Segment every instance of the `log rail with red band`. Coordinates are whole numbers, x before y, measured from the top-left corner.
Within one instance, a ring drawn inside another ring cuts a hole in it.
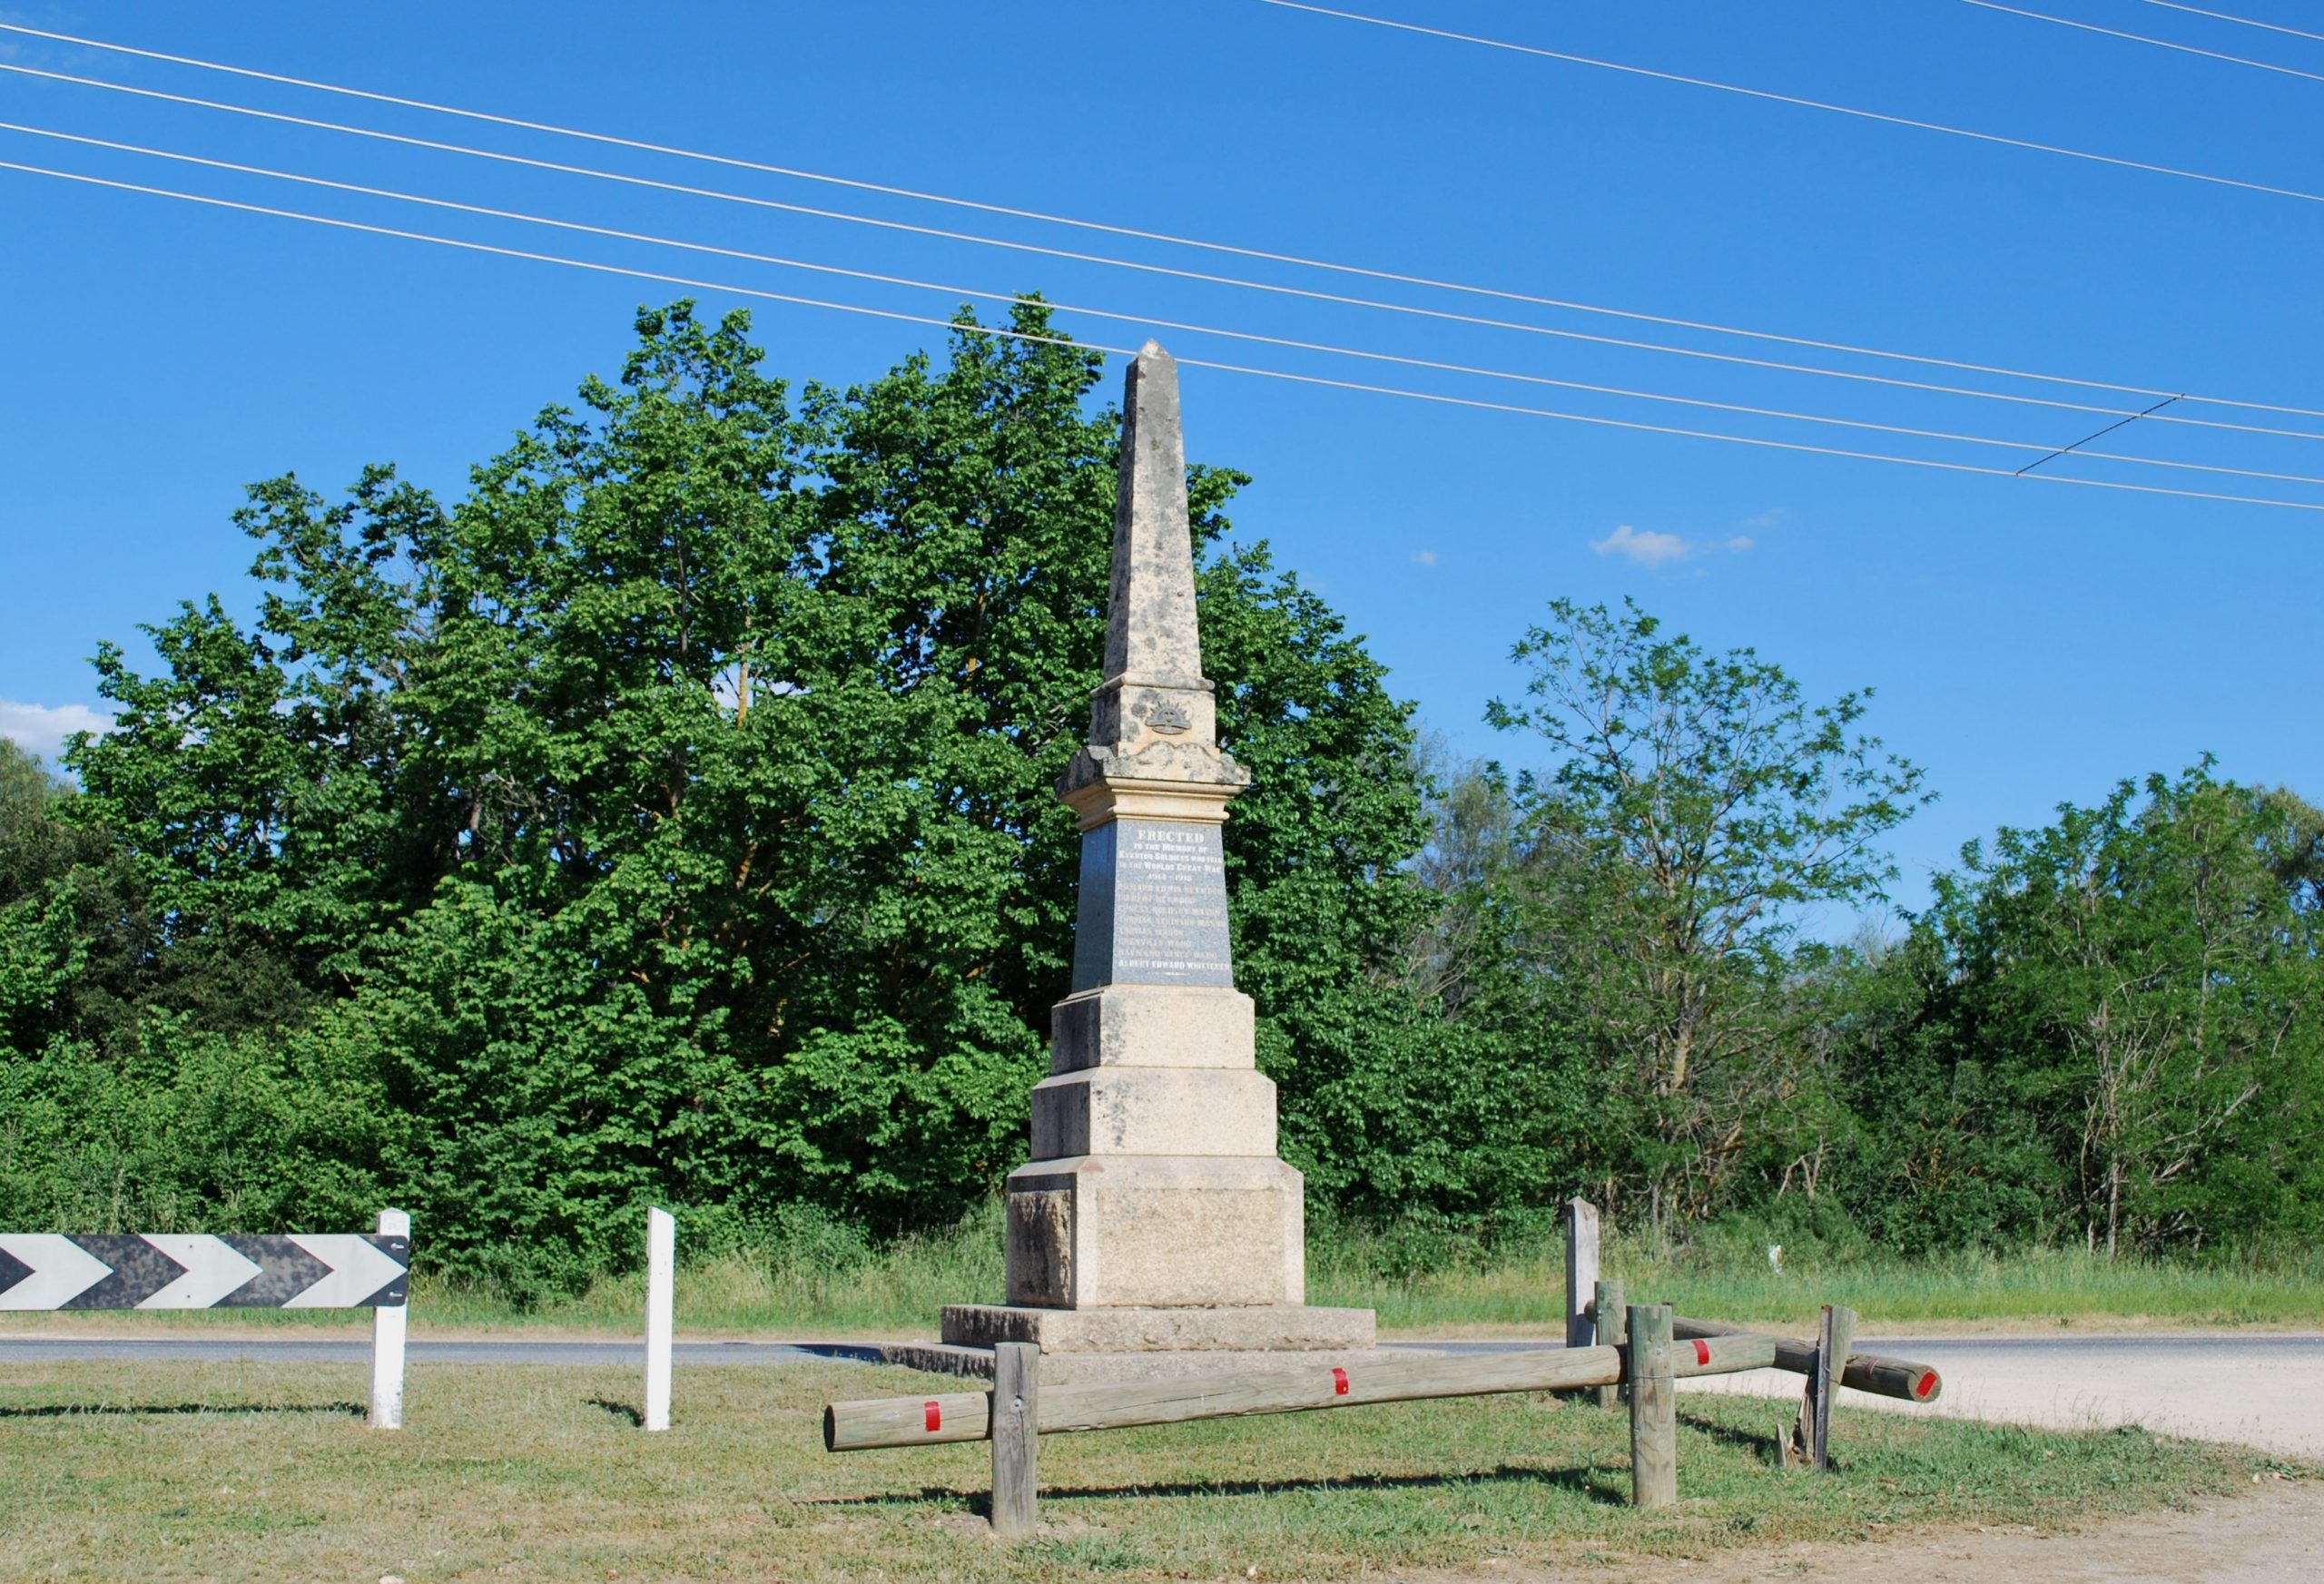
[[[1470,1395],[1575,1389],[1619,1383],[1627,1377],[1622,1350],[1608,1346],[1443,1358],[1417,1357],[1370,1365],[1246,1371],[1154,1381],[1061,1384],[1041,1389],[1037,1404],[1037,1431],[1043,1435],[1237,1416],[1324,1410],[1382,1402]],[[835,1402],[827,1406],[822,1422],[827,1451],[837,1451],[986,1440],[990,1435],[990,1393],[979,1392]],[[1672,1351],[1672,1373],[1680,1376],[1717,1374],[1772,1367],[1777,1344],[1771,1337],[1740,1334],[1703,1340]]]
[[[1941,1394],[1943,1382],[1939,1372],[1928,1365],[1875,1353],[1850,1352],[1841,1384],[1859,1392],[1924,1404],[1935,1402]],[[1816,1369],[1816,1341],[1777,1337],[1775,1367],[1803,1375]],[[1756,1334],[1744,1326],[1681,1316],[1673,1317],[1674,1336],[1683,1340],[1709,1339]]]

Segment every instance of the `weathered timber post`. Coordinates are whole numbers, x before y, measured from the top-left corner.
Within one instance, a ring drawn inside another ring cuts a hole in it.
[[[1631,1305],[1627,1312],[1626,1354],[1629,1374],[1634,1505],[1647,1509],[1676,1501],[1675,1388],[1672,1356],[1671,1308],[1667,1305]]]
[[[1595,1284],[1592,1304],[1595,1328],[1596,1345],[1623,1348],[1628,1335],[1624,1305],[1623,1284],[1618,1280],[1600,1280]],[[1596,1388],[1599,1406],[1609,1411],[1619,1405],[1622,1388],[1610,1384]]]
[[[1813,1366],[1807,1373],[1801,1411],[1787,1451],[1787,1461],[1814,1468],[1817,1472],[1829,1472],[1831,1405],[1846,1372],[1857,1316],[1849,1307],[1827,1304],[1822,1309]]]
[[[1003,1342],[996,1344],[990,1420],[992,1484],[990,1521],[993,1534],[1005,1540],[1023,1538],[1035,1532],[1038,1522],[1038,1365],[1040,1349],[1035,1343]]]
[[[1565,1270],[1566,1290],[1565,1339],[1569,1349],[1594,1345],[1597,1341],[1591,1306],[1599,1274],[1599,1213],[1594,1205],[1576,1197],[1563,1206],[1565,1228]]]

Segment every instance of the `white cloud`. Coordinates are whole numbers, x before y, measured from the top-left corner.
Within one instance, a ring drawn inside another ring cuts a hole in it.
[[[1619,526],[1607,538],[1591,542],[1591,546],[1598,555],[1620,554],[1641,565],[1652,566],[1688,558],[1691,553],[1689,542],[1677,536],[1651,530],[1642,532],[1627,524]]]
[[[1677,535],[1653,530],[1640,530],[1623,523],[1606,538],[1590,542],[1590,546],[1599,556],[1620,555],[1642,566],[1656,567],[1718,553],[1738,553],[1751,549],[1754,543],[1748,536],[1737,536],[1723,539],[1689,540]]]
[[[1438,553],[1432,549],[1423,549],[1412,553],[1410,559],[1415,564],[1425,566],[1435,566],[1438,561]]]
[[[44,706],[0,698],[0,735],[54,765],[67,736],[81,731],[102,733],[111,728],[112,719],[84,704]]]

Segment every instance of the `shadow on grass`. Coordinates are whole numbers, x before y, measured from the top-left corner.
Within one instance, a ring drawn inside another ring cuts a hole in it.
[[[243,1403],[103,1404],[53,1404],[34,1406],[0,1406],[0,1420],[95,1416],[156,1416],[216,1414],[334,1414],[363,1417],[368,1410],[361,1404],[343,1402],[316,1404]]]
[[[1757,1460],[1771,1467],[1782,1469],[1784,1437],[1780,1434],[1771,1435],[1723,1423],[1716,1420],[1691,1413],[1679,1413],[1678,1419],[1679,1423],[1725,1445],[1735,1447],[1753,1454]]]
[[[1114,1486],[1041,1486],[1040,1500],[1104,1500],[1130,1496],[1147,1498],[1189,1498],[1211,1496],[1277,1496],[1305,1492],[1363,1491],[1443,1489],[1490,1483],[1527,1483],[1565,1489],[1600,1505],[1627,1505],[1628,1490],[1595,1467],[1541,1469],[1502,1464],[1488,1471],[1410,1475],[1360,1474],[1305,1479],[1133,1482]],[[924,1485],[917,1494],[803,1499],[803,1506],[861,1507],[953,1504],[966,1498],[972,1511],[990,1513],[990,1493]]]
[[[604,1397],[592,1397],[585,1400],[587,1404],[600,1409],[612,1415],[625,1420],[634,1427],[642,1429],[644,1422],[642,1412],[630,1404]]]

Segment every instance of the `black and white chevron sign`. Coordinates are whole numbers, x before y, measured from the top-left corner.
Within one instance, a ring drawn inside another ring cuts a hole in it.
[[[262,1235],[0,1234],[0,1310],[190,1309],[219,1307],[352,1308],[401,1306],[408,1301],[409,1238],[369,1235]]]

